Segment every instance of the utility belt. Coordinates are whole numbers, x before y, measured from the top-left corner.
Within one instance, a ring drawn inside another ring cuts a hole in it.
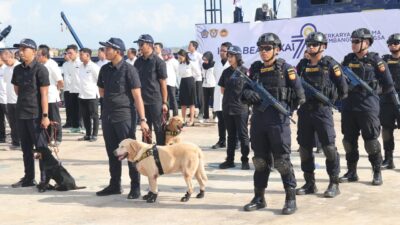
[[[325,104],[321,102],[316,99],[309,100],[307,99],[305,103],[300,107],[302,107],[307,110],[310,111],[314,111],[320,109],[320,108],[328,106],[328,105]]]

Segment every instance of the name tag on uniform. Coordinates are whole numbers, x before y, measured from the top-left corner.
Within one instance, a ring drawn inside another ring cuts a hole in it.
[[[318,67],[314,67],[316,68],[306,68],[305,72],[319,72],[320,70],[320,68]]]
[[[386,63],[391,64],[399,64],[400,62],[399,60],[394,61],[396,60],[390,60]]]
[[[350,63],[348,66],[351,68],[360,68],[361,65],[357,63],[358,64]]]
[[[261,68],[260,72],[262,73],[269,72],[274,70],[274,68],[272,65],[271,67]]]

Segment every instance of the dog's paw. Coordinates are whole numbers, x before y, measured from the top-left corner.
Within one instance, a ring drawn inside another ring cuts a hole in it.
[[[187,202],[190,198],[191,196],[192,195],[187,192],[184,197],[181,198],[181,202]]]
[[[155,194],[150,191],[149,192],[147,195],[143,196],[143,199],[146,200],[147,203],[152,203],[156,202],[157,196],[157,194]]]
[[[39,193],[42,193],[46,191],[47,189],[47,185],[43,183],[39,183],[36,187],[37,187]]]
[[[205,194],[205,191],[204,190],[200,190],[200,192],[201,193],[197,194],[196,198],[204,198]]]

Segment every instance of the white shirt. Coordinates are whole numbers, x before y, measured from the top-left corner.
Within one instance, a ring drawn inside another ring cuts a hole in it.
[[[16,66],[20,64],[16,59],[14,63],[12,66],[8,66],[5,68],[4,77],[6,83],[7,97],[7,104],[16,104],[18,96],[16,94],[14,89],[14,85],[11,82],[13,74],[13,71]]]
[[[211,88],[216,86],[216,79],[215,66],[205,70],[203,67],[202,74],[203,80],[203,84],[202,86],[207,88]]]
[[[214,96],[213,109],[215,112],[220,111],[222,111],[222,102],[223,96],[221,92],[221,87],[218,85],[216,85],[214,91]],[[222,72],[230,66],[229,62],[228,61],[224,64],[226,65],[222,65],[221,61],[216,62],[214,68],[215,68],[216,82],[218,83],[222,74]]]
[[[48,61],[43,65],[48,69],[49,73],[49,78],[50,84],[48,90],[48,103],[55,103],[59,101],[60,101],[60,95],[59,91],[57,87],[57,82],[63,80],[61,72],[61,70],[58,66],[58,65],[54,60],[50,59],[48,59]]]
[[[240,8],[242,8],[242,4],[241,0],[234,0],[234,6]]]
[[[68,85],[69,86],[68,88],[70,93],[79,93],[80,80],[79,79],[79,68],[82,63],[78,57],[75,61],[69,61],[66,66],[66,71],[64,71],[64,76],[67,76],[70,82]]]
[[[102,60],[99,59],[96,63],[100,68],[104,65],[108,63],[110,61],[106,59]]]
[[[80,82],[79,89],[79,98],[84,99],[95,99],[99,97],[99,93],[97,85],[97,82],[99,74],[100,68],[98,65],[91,61],[89,61],[87,65],[81,64],[79,68],[79,78]]]
[[[67,61],[65,61],[62,66],[62,71],[64,82],[64,86],[63,90],[68,92],[71,90],[69,89],[71,84],[70,77],[66,75],[67,73],[67,69],[69,65],[68,66],[69,62]]]
[[[197,51],[193,52],[195,53],[190,53],[189,51],[189,57],[197,68],[199,72],[200,71],[201,71],[203,61],[202,58],[202,54]],[[202,81],[202,77],[200,76],[194,79],[197,81]]]
[[[137,58],[138,57],[134,57],[131,61],[128,57],[128,59],[126,59],[126,62],[132,65],[133,67],[135,62]]]
[[[5,70],[7,66],[4,63],[0,68],[0,104],[7,104],[7,96],[6,83],[4,77]]]
[[[176,87],[178,83],[179,65],[179,61],[174,58],[168,59],[170,60],[165,61],[167,70],[167,85],[169,86]]]
[[[193,62],[188,63],[190,64],[182,63],[180,63],[179,66],[179,73],[178,73],[180,77],[181,78],[194,77],[195,79],[199,77],[201,78],[201,73],[199,69],[197,68]]]

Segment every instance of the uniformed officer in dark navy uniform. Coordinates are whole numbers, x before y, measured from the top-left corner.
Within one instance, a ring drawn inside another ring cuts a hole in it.
[[[17,122],[18,130],[21,141],[21,146],[23,154],[24,168],[25,175],[20,181],[12,185],[12,187],[26,187],[35,185],[35,171],[33,153],[33,147],[39,150],[44,148],[48,148],[48,142],[45,130],[50,124],[48,116],[48,88],[50,84],[49,79],[49,73],[46,67],[38,62],[35,58],[37,46],[33,40],[29,39],[23,39],[19,44],[15,44],[14,47],[19,48],[22,64],[15,67],[11,82],[14,86],[14,90],[18,96],[17,103]],[[39,163],[41,174],[41,182],[46,179],[43,166],[40,159]]]
[[[227,129],[228,136],[227,155],[226,160],[218,166],[221,169],[225,169],[235,167],[234,161],[236,141],[240,139],[241,153],[242,153],[241,160],[242,164],[241,169],[246,170],[250,169],[248,161],[248,157],[250,149],[249,146],[248,123],[249,111],[249,106],[241,101],[240,97],[242,93],[245,82],[235,71],[238,70],[246,74],[248,69],[243,66],[242,53],[240,47],[232,45],[228,49],[227,53],[230,66],[222,72],[222,74],[218,84],[221,88],[221,92],[223,95],[222,106],[224,122]]]
[[[105,42],[99,42],[101,45],[106,47],[106,57],[110,62],[101,67],[97,83],[100,94],[103,98],[102,127],[109,163],[109,170],[111,178],[108,186],[95,194],[98,196],[103,196],[122,193],[121,186],[121,169],[122,171],[121,161],[112,152],[118,148],[119,143],[126,138],[135,138],[135,133],[136,127],[132,127],[132,111],[133,102],[139,116],[141,129],[147,131],[148,127],[145,116],[143,101],[141,95],[141,85],[137,71],[133,66],[129,64],[123,59],[125,48],[123,41],[118,38],[111,38]],[[127,199],[137,199],[140,195],[140,175],[133,163],[128,162],[129,170],[129,175],[131,179],[131,188]]]
[[[142,95],[145,107],[146,118],[147,118],[150,130],[153,126],[156,137],[156,141],[158,145],[165,145],[165,133],[162,128],[163,118],[163,112],[165,115],[168,111],[168,102],[167,104],[168,95],[166,82],[167,76],[166,64],[154,51],[153,45],[155,40],[148,34],[142,34],[135,43],[137,43],[142,54],[135,62],[134,65],[138,71],[142,87]]]
[[[378,93],[386,94],[394,91],[392,78],[386,64],[378,54],[373,52],[369,52],[368,49],[372,44],[374,39],[370,31],[365,28],[360,28],[352,32],[351,36],[352,48],[353,52],[345,56],[342,65],[347,66],[360,78],[367,83],[377,93],[369,93],[360,85],[353,87],[349,87],[348,97],[343,100],[342,105],[342,118],[341,120],[343,137],[343,145],[345,150],[348,170],[340,180],[342,182],[353,182],[358,181],[357,168],[357,163],[359,159],[358,143],[358,139],[360,132],[364,141],[364,146],[373,170],[373,176],[372,185],[382,185],[381,166],[382,162],[381,145],[378,140],[380,129],[379,113],[380,109]]]
[[[260,103],[260,95],[249,88],[245,88],[243,92],[243,99],[249,103],[254,105],[254,112],[251,119],[251,126],[250,130],[251,146],[254,151],[253,163],[255,167],[254,180],[254,197],[249,204],[244,206],[244,211],[250,211],[266,207],[264,195],[267,186],[272,165],[271,155],[273,155],[274,165],[281,175],[286,194],[286,198],[284,207],[282,211],[283,214],[292,214],[297,210],[296,201],[296,181],[292,164],[290,160],[291,146],[291,139],[290,122],[289,118],[270,106],[262,113],[258,107]],[[250,78],[258,82],[269,92],[288,110],[295,110],[295,103],[300,104],[305,102],[304,90],[294,68],[282,59],[276,57],[282,47],[281,41],[277,35],[273,33],[264,33],[258,40],[257,45],[260,53],[261,61],[257,61],[252,64],[250,70]]]
[[[393,160],[394,142],[394,138],[393,133],[395,128],[400,128],[400,116],[398,107],[393,102],[391,95],[382,95],[381,98],[381,102],[380,119],[382,127],[382,134],[384,153],[384,159],[382,165],[382,169],[394,169],[395,167]],[[387,41],[388,47],[391,53],[383,56],[383,60],[387,63],[394,82],[395,89],[397,97],[400,90],[400,33],[396,33],[391,35],[390,35]]]
[[[340,165],[340,158],[335,145],[335,134],[332,108],[327,104],[320,101],[305,88],[306,98],[306,102],[298,109],[298,123],[297,140],[300,146],[301,169],[303,170],[306,183],[300,188],[296,190],[297,195],[311,194],[317,192],[314,173],[315,167],[314,155],[312,149],[315,144],[314,142],[316,133],[322,145],[322,148],[326,158],[326,167],[330,180],[328,188],[323,195],[326,197],[334,197],[340,193],[338,185],[339,181]],[[307,64],[304,64],[297,68],[303,80],[312,86],[325,96],[333,103],[337,98],[339,93],[341,98],[347,96],[348,87],[339,65],[334,59],[329,56],[323,56],[323,52],[327,47],[327,40],[325,35],[320,32],[312,32],[307,37],[305,41],[310,58]]]

